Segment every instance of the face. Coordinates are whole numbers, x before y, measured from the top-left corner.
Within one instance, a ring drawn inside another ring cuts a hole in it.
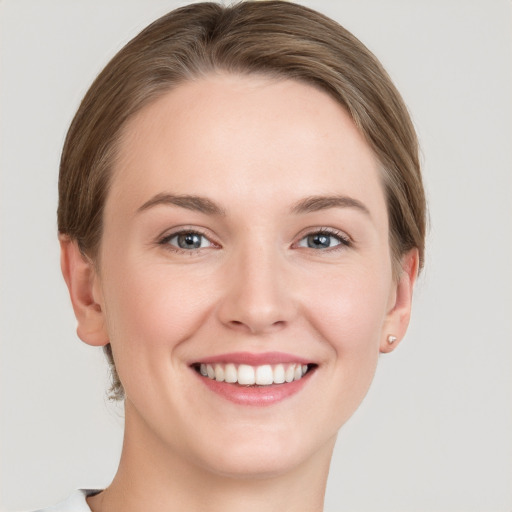
[[[214,472],[226,474],[267,474],[285,471],[332,449],[337,430],[353,413],[367,392],[386,336],[392,331],[401,289],[392,276],[386,204],[376,159],[346,112],[325,93],[299,82],[251,76],[216,75],[181,85],[137,114],[126,126],[105,208],[104,229],[94,291],[105,339],[111,341],[117,368],[126,392],[126,429],[165,451]]]

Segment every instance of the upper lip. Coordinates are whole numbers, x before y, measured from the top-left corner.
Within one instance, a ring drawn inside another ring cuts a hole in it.
[[[207,364],[223,363],[242,364],[253,366],[258,366],[268,364],[283,364],[290,363],[311,364],[313,361],[292,354],[281,352],[267,352],[263,353],[241,352],[237,352],[233,353],[228,353],[202,358],[193,362],[192,364],[196,364],[200,363]]]

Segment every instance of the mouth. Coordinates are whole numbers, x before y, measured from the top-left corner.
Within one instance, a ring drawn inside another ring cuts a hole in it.
[[[223,398],[239,405],[266,406],[277,403],[300,392],[316,371],[319,365],[286,353],[277,353],[262,354],[240,353],[217,356],[194,362],[190,366],[200,380],[207,388]]]
[[[247,364],[221,363],[196,363],[192,365],[193,369],[203,377],[218,382],[243,386],[267,386],[288,384],[302,379],[316,368],[317,364],[305,364],[299,362],[295,363],[290,363],[266,364],[255,366]]]

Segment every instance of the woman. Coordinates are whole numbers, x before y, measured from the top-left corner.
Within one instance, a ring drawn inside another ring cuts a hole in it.
[[[196,4],[173,11],[148,27],[116,55],[89,89],[69,130],[61,160],[58,219],[62,269],[78,323],[78,335],[87,344],[104,347],[113,371],[113,395],[125,401],[125,437],[119,469],[111,485],[103,491],[79,491],[56,510],[235,510],[321,510],[331,455],[338,431],[362,401],[372,379],[379,353],[394,350],[407,330],[415,280],[424,260],[425,205],[415,132],[399,94],[374,56],[346,30],[318,13],[289,2],[246,2],[227,8],[214,4]]]

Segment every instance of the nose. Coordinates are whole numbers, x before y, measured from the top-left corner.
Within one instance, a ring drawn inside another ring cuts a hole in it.
[[[283,328],[296,316],[297,308],[293,296],[289,272],[286,266],[286,258],[277,251],[265,248],[251,250],[243,250],[237,253],[232,257],[227,265],[224,282],[225,288],[217,311],[220,321],[229,328],[252,334],[267,334]]]

